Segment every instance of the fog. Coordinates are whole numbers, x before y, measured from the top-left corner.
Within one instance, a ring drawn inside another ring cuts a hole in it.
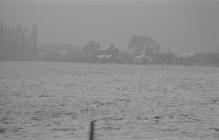
[[[219,140],[219,4],[219,0],[0,0],[0,140],[116,140]]]
[[[123,0],[114,1],[104,0],[71,0],[63,0],[65,1],[57,0],[53,1],[49,0],[34,0],[30,1],[24,0],[2,0],[0,3],[0,19],[9,25],[21,24],[27,26],[34,24],[38,25],[39,35],[38,44],[42,44],[47,42],[52,43],[67,44],[71,44],[75,46],[85,46],[89,40],[93,40],[97,41],[104,47],[108,47],[113,43],[120,49],[125,49],[131,36],[137,35],[149,36],[160,44],[161,49],[165,50],[170,49],[176,53],[189,51],[196,52],[214,51],[218,49],[218,28],[219,30],[218,21],[218,3],[216,0],[186,1],[176,0],[178,1],[166,0],[146,1],[136,0],[138,1],[130,0],[127,1]]]

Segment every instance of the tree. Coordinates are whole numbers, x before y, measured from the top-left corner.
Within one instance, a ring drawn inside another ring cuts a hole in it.
[[[159,47],[158,43],[154,41],[151,37],[145,36],[135,36],[131,37],[128,45],[128,49],[133,49],[135,54],[135,55],[139,55],[143,53],[143,55],[149,56],[153,54],[154,53],[158,53],[159,51]]]
[[[37,27],[34,23],[30,32],[25,28],[24,29],[22,25],[12,26],[6,26],[3,21],[1,21],[0,30],[0,59],[17,60],[23,60],[31,58],[33,58],[34,54],[36,54],[37,40]]]
[[[38,29],[36,24],[33,24],[32,27],[32,33],[31,37],[33,46],[33,53],[36,53],[37,46],[38,34],[37,29]]]
[[[110,48],[108,50],[112,52],[110,53],[114,56],[112,57],[118,57],[119,55],[119,51],[115,46],[114,48],[114,44],[111,44]]]
[[[84,51],[85,55],[88,57],[92,57],[96,56],[96,55],[98,51],[101,47],[98,43],[97,41],[89,41],[87,45],[85,46]]]
[[[4,25],[4,21],[2,19],[0,29],[0,42],[2,43],[5,37],[5,32]]]

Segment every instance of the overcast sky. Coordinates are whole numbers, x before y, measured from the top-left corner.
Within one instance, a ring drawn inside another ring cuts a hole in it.
[[[161,48],[166,50],[168,48],[176,52],[180,52],[193,51],[197,52],[204,51],[213,51],[218,50],[219,38],[219,1],[215,0],[143,0],[31,0],[0,0],[0,19],[5,21],[5,23],[11,25],[22,24],[29,27],[32,23],[37,23],[39,30],[39,43],[49,42],[53,43],[68,44],[83,46],[87,44],[88,41],[93,40],[98,41],[102,46],[107,47],[113,42],[117,48],[125,48],[127,45],[130,37],[134,35],[150,36],[159,43]]]

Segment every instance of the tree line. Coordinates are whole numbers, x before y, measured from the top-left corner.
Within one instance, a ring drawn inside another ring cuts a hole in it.
[[[6,26],[3,21],[1,21],[0,32],[0,60],[27,60],[50,61],[67,61],[74,62],[97,63],[117,63],[140,64],[148,64],[171,65],[196,65],[219,66],[219,52],[193,53],[193,54],[178,56],[173,53],[169,49],[166,53],[161,49],[159,43],[154,40],[148,36],[140,36],[136,35],[131,37],[129,40],[126,50],[119,50],[115,44],[111,44],[107,49],[102,47],[97,41],[89,41],[84,47],[78,46],[74,46],[70,44],[63,45],[61,44],[50,44],[48,43],[39,45],[38,40],[38,29],[36,24],[33,24],[29,30],[21,25],[11,26]]]
[[[11,26],[9,26],[5,25],[4,21],[1,21],[0,30],[0,59],[3,60],[31,60],[35,59],[37,52],[37,40],[38,36],[37,25],[35,24],[32,25],[31,29],[29,29],[29,30],[21,25]]]

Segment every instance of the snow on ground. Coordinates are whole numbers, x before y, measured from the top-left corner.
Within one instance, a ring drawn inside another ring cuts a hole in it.
[[[96,119],[96,140],[200,140],[219,140],[219,69],[212,67],[194,67],[172,66],[151,66],[129,65],[105,64],[88,64],[44,62],[0,62],[0,140],[87,140],[89,124],[91,120]]]

